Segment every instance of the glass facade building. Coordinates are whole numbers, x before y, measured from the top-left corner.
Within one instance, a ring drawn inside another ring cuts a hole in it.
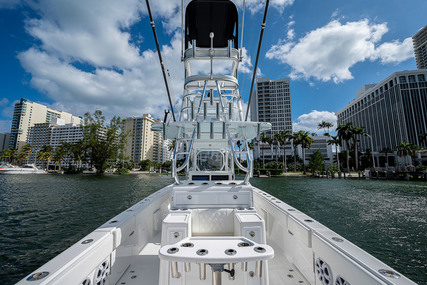
[[[427,70],[414,70],[408,71],[396,72],[381,82],[368,89],[337,113],[338,120],[338,124],[344,124],[350,122],[357,126],[364,127],[366,132],[372,136],[372,147],[369,137],[363,136],[360,137],[360,148],[362,151],[372,148],[374,152],[380,152],[387,147],[395,151],[396,146],[402,141],[409,143],[413,143],[423,147],[427,147],[427,142],[420,140],[420,135],[427,132]]]

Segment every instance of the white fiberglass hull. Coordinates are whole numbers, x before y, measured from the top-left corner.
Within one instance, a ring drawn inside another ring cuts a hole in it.
[[[127,284],[274,284],[354,284],[415,284],[394,270],[311,218],[272,196],[256,188],[253,188],[254,209],[208,209],[209,215],[201,209],[170,209],[174,186],[168,186],[151,195],[109,221],[24,279],[17,284]],[[212,244],[221,243],[220,239],[229,238],[236,234],[247,237],[252,241],[262,243],[264,226],[266,247],[270,246],[274,251],[274,258],[264,262],[259,272],[254,262],[240,262],[234,262],[235,275],[233,279],[226,271],[215,275],[208,265],[204,275],[200,273],[200,262],[177,262],[175,267],[172,261],[162,260],[159,251],[168,244],[173,244],[183,239],[210,239]],[[198,188],[191,199],[197,199]],[[212,187],[208,185],[199,187]]]
[[[0,174],[46,174],[46,172],[42,170],[30,168],[23,168],[17,167],[15,168],[8,168],[0,169]]]

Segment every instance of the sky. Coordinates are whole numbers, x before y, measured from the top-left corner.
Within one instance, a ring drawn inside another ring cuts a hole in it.
[[[60,111],[66,111],[78,116],[100,109],[107,118],[138,116],[149,113],[158,118],[163,118],[163,110],[168,108],[168,101],[144,0],[0,0],[0,132],[9,132],[14,104],[23,98],[46,105]],[[394,0],[271,0],[259,61],[258,75],[272,79],[291,78],[291,96],[294,131],[303,130],[320,133],[316,126],[323,120],[336,124],[335,113],[347,105],[355,96],[356,90],[366,84],[379,82],[395,72],[416,69],[411,37],[427,23],[427,0],[398,1]],[[181,0],[151,0],[151,7],[165,63],[170,73],[172,90],[175,102],[179,102],[183,84],[183,66],[180,60],[181,48]],[[253,68],[256,54],[265,1],[245,0],[244,50],[245,57],[239,69],[240,93],[244,102],[248,101]],[[237,4],[242,19],[243,0],[233,0]]]

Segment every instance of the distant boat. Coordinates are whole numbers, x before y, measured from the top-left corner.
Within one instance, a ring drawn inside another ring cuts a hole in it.
[[[6,165],[0,166],[0,174],[44,174],[47,172],[46,171],[39,169],[34,165],[32,164],[28,164],[21,167],[8,164],[9,165]]]

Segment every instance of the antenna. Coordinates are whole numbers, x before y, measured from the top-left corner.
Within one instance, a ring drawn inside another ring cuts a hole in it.
[[[149,3],[149,0],[146,0],[147,9],[149,14],[150,20],[155,41],[159,59],[165,84],[170,106],[171,112],[172,112],[173,120],[176,121],[172,102],[171,97],[168,81],[166,76],[166,72],[159,45],[157,35],[155,28],[155,24],[153,20]]]
[[[253,90],[253,87],[256,75],[256,71],[258,63],[261,46],[263,35],[266,24],[266,18],[268,10],[269,2],[269,0],[266,0],[265,10],[264,11],[263,22],[261,25],[261,29],[256,58],[253,74],[250,91],[250,94],[246,112],[245,121],[247,121],[248,117],[249,109],[250,107]]]

